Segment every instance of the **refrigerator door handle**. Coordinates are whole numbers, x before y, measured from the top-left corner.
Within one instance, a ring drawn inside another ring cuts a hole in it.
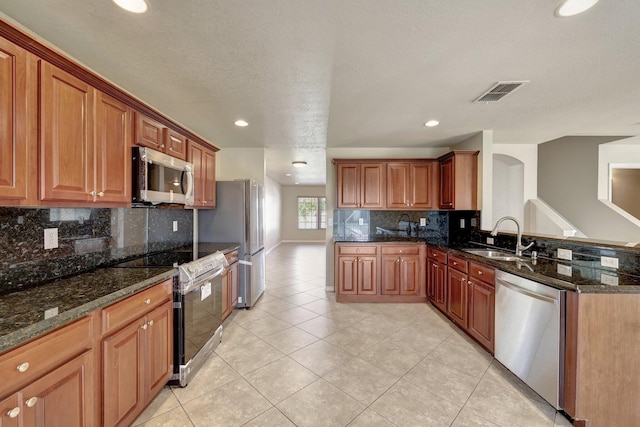
[[[251,261],[239,260],[238,259],[239,264],[246,265],[247,265],[251,266],[253,263]]]

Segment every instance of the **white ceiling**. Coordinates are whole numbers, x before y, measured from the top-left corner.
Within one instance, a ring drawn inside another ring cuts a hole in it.
[[[133,15],[121,10],[110,0],[0,0],[2,13],[166,115],[221,147],[267,147],[267,174],[283,184],[292,184],[292,179],[284,176],[293,160],[306,160],[310,165],[295,178],[302,184],[323,184],[326,147],[448,147],[482,129],[494,130],[494,143],[539,143],[567,135],[636,135],[640,133],[640,0],[602,0],[592,9],[574,18],[556,18],[553,13],[561,0],[150,0],[151,10],[145,15]],[[500,80],[531,80],[528,84],[494,104],[476,104],[471,101]],[[422,124],[433,117],[441,121],[440,127],[426,128]],[[238,118],[246,119],[251,126],[241,129],[232,124]]]

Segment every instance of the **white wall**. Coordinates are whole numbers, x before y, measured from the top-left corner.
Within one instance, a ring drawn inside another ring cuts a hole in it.
[[[266,157],[264,148],[225,148],[216,153],[216,180],[223,181],[251,178],[264,184],[266,176]]]
[[[282,186],[282,220],[281,225],[283,241],[306,241],[321,242],[325,241],[326,230],[302,230],[298,229],[297,224],[298,219],[297,202],[298,196],[309,196],[324,197],[326,194],[326,186],[306,186],[296,185],[294,186]]]
[[[269,176],[266,176],[265,183],[265,245],[266,253],[268,253],[281,243],[282,239],[281,231],[282,215],[282,189],[280,184]]]
[[[524,202],[524,164],[511,156],[493,153],[493,171],[492,204],[493,224],[499,218],[506,216],[512,216],[516,218],[520,224],[524,224],[525,217]],[[508,221],[501,224],[501,230],[516,232],[517,228],[515,223]]]

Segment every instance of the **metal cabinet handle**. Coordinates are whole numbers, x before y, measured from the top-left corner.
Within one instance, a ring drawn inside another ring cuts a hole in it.
[[[467,282],[470,286],[472,283],[471,281],[467,281]]]
[[[23,373],[27,371],[30,365],[28,362],[25,362],[18,365],[16,369],[20,372]]]
[[[14,419],[12,418],[16,418],[19,414],[20,412],[20,408],[19,407],[15,407],[7,412],[8,417]]]
[[[144,330],[146,330],[148,326],[147,325],[146,323],[144,324],[140,327]]]
[[[153,326],[154,322],[155,321],[151,320],[148,322],[149,326]]]
[[[144,300],[144,303],[148,305],[151,303],[151,299],[149,298],[148,298]]]
[[[162,144],[161,143],[160,148],[165,148],[165,146],[166,145]]]
[[[457,265],[457,262],[454,261],[453,264],[454,266]]]
[[[89,196],[95,197],[96,193],[95,191],[91,191],[89,194],[91,195]]]
[[[171,147],[170,146],[169,151],[173,151],[175,150]]]
[[[38,399],[36,398],[38,397],[32,397],[27,400],[26,401],[25,403],[27,407],[31,408],[36,405]]]
[[[100,191],[102,192],[99,192],[97,193],[99,197],[103,197],[104,196],[104,192]]]

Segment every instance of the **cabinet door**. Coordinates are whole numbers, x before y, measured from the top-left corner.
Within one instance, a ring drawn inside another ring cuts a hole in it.
[[[420,265],[420,260],[419,256],[403,256],[400,260],[399,266],[400,268],[399,272],[400,280],[400,295],[417,296],[421,294]]]
[[[362,295],[377,295],[377,257],[359,257],[357,261],[358,263],[357,294]]]
[[[386,170],[387,175],[386,196],[386,204],[387,208],[406,209],[410,206],[409,197],[409,163],[388,163]]]
[[[351,256],[340,256],[338,259],[338,276],[337,274],[338,282],[338,293],[344,295],[354,295],[358,293],[358,261],[357,257]]]
[[[140,113],[136,112],[135,117],[136,117],[134,143],[136,145],[148,147],[160,152],[164,152],[165,147],[163,139],[163,132],[164,126],[158,122]]]
[[[360,207],[367,208],[385,208],[385,203],[384,193],[385,187],[385,163],[380,163],[378,164],[362,164],[360,168]]]
[[[77,201],[92,201],[91,191],[94,191],[94,156],[93,125],[94,89],[86,83],[42,60],[40,74],[40,135],[41,175],[40,198],[44,200]]]
[[[96,97],[96,196],[97,202],[131,203],[131,112],[128,106],[97,90]]]
[[[467,328],[467,310],[468,304],[467,300],[468,296],[468,276],[460,271],[450,268],[448,268],[447,295],[448,293],[448,307],[447,311],[453,321],[465,329]]]
[[[22,201],[35,201],[35,191],[37,191],[37,149],[36,145],[37,127],[37,112],[33,104],[33,98],[37,92],[37,81],[34,81],[33,60],[29,53],[0,37],[0,92],[2,96],[0,100],[0,199],[14,199]]]
[[[410,166],[409,180],[411,184],[410,188],[411,190],[410,197],[411,208],[430,209],[437,209],[435,178],[436,179],[437,163],[433,162],[426,162],[424,163],[412,163]]]
[[[43,377],[22,390],[23,406],[23,426],[54,426],[77,427],[93,425],[93,387],[93,351],[90,350]]]
[[[179,159],[186,160],[187,149],[186,148],[186,138],[180,134],[168,128],[164,128],[163,132],[164,144],[165,152],[170,155]]]
[[[337,164],[337,202],[338,208],[349,208],[356,209],[360,207],[360,164]]]
[[[188,145],[188,162],[192,163],[194,167],[194,200],[193,207],[200,207],[204,206],[205,180],[205,169],[203,155],[203,148],[191,142]]]
[[[455,173],[454,166],[454,159],[451,157],[440,162],[439,166],[440,170],[440,190],[439,194],[440,198],[440,209],[455,209],[454,193],[455,191],[454,174]]]
[[[0,402],[0,427],[18,427],[21,412],[25,409],[19,405],[18,396],[17,394],[14,394]]]
[[[493,286],[482,282],[476,279],[471,278],[469,289],[469,314],[468,329],[469,333],[488,349],[493,353],[494,348],[495,290]]]
[[[445,313],[447,309],[447,267],[441,263],[435,262],[435,273],[435,302],[436,306],[440,308]]]
[[[146,316],[146,322],[147,326],[146,333],[145,362],[144,367],[145,389],[148,394],[144,401],[147,402],[157,395],[169,379],[173,373],[173,302],[168,302],[154,310]]]
[[[144,404],[143,376],[141,371],[144,354],[144,330],[147,326],[144,319],[139,319],[103,341],[103,422],[105,426],[127,425],[133,421],[140,409]]]
[[[216,167],[215,152],[210,150],[204,150],[203,154],[204,182],[204,186],[203,203],[204,207],[212,208],[216,208]]]
[[[382,256],[381,275],[381,294],[386,295],[396,295],[400,293],[399,279],[399,272],[400,256],[388,255],[386,256]]]
[[[427,296],[429,300],[433,302],[435,299],[435,291],[436,287],[435,284],[435,280],[437,280],[437,262],[433,260],[426,258],[427,273],[426,282],[427,292]]]

